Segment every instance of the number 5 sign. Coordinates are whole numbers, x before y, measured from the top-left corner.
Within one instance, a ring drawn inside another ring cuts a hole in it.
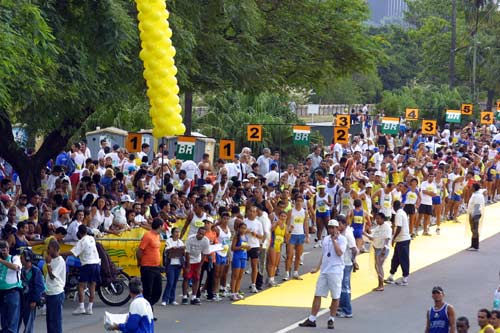
[[[128,133],[127,139],[126,142],[126,148],[129,153],[132,153],[141,151],[142,141],[142,134],[138,133]]]
[[[221,139],[219,145],[219,155],[220,159],[227,160],[233,160],[233,159],[235,155],[235,141],[233,140],[229,140]]]
[[[437,124],[436,120],[423,120],[422,123],[422,134],[431,135],[435,135],[437,131]]]
[[[252,142],[261,142],[262,140],[262,125],[247,125],[247,141]]]
[[[348,144],[349,140],[349,129],[344,127],[335,127],[334,130],[334,137],[335,143],[346,144]]]

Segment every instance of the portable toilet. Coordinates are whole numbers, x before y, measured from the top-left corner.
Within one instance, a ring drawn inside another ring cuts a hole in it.
[[[192,132],[191,138],[195,138],[195,142],[193,160],[197,163],[202,160],[203,154],[208,153],[210,162],[213,164],[214,160],[215,145],[216,143],[215,139],[206,137],[200,133],[196,132]],[[166,146],[168,150],[170,160],[176,156],[177,146],[178,137],[174,136],[164,138]]]
[[[90,150],[93,159],[97,159],[98,153],[101,148],[101,141],[105,140],[110,148],[117,143],[120,147],[124,147],[129,132],[118,128],[112,127],[103,128],[97,127],[95,131],[88,132],[86,133],[87,145]]]

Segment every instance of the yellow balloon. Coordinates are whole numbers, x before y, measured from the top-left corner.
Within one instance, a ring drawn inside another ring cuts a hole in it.
[[[177,67],[174,64],[168,71],[170,75],[175,76],[177,75],[178,71]]]
[[[173,108],[175,113],[177,114],[181,114],[182,110],[182,108],[180,104],[178,104]]]
[[[172,46],[171,45],[169,49],[168,47],[166,54],[167,53],[168,56],[174,58],[176,54],[176,50],[175,47]]]
[[[170,87],[170,88],[174,94],[178,95],[180,91],[179,87],[177,86],[179,85],[174,85],[176,86]]]
[[[174,106],[179,104],[180,100],[178,96],[174,94],[170,94],[166,99],[168,105],[170,105]]]
[[[172,36],[172,31],[169,27],[166,32],[166,36],[169,38],[173,37]]]
[[[176,126],[175,126],[173,135],[181,135],[185,133],[186,129],[184,124],[182,123],[181,123]]]

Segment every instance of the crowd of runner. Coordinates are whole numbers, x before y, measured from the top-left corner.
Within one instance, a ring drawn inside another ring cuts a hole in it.
[[[479,249],[479,224],[485,204],[495,202],[500,194],[500,148],[500,135],[494,126],[481,126],[472,122],[463,127],[452,129],[448,124],[435,136],[422,135],[421,130],[402,129],[398,135],[382,134],[374,121],[368,123],[361,114],[356,121],[362,122],[362,133],[351,138],[350,143],[312,146],[310,154],[296,163],[284,164],[279,152],[264,148],[260,153],[245,148],[230,161],[217,160],[212,163],[208,154],[199,162],[178,160],[161,145],[152,160],[148,159],[151,147],[144,143],[140,153],[128,153],[125,148],[102,141],[100,151],[94,157],[84,142],[75,143],[68,152],[63,151],[41,173],[41,185],[30,198],[22,192],[19,180],[7,163],[0,163],[0,217],[1,235],[12,257],[22,254],[23,248],[39,244],[56,235],[61,242],[78,242],[89,233],[98,238],[108,233],[119,235],[133,228],[148,229],[137,252],[145,298],[152,305],[161,300],[161,305],[200,304],[204,294],[207,301],[219,301],[225,297],[235,301],[244,298],[245,292],[241,286],[242,277],[248,272],[251,281],[249,292],[254,293],[290,279],[301,279],[304,243],[312,243],[315,248],[329,246],[336,251],[341,249],[328,235],[335,235],[343,245],[338,261],[329,262],[329,267],[320,268],[337,274],[335,280],[327,280],[317,296],[330,292],[341,304],[332,316],[353,317],[350,302],[350,273],[359,269],[356,257],[373,249],[378,282],[374,290],[383,292],[385,284],[408,285],[410,241],[417,237],[440,237],[442,222],[459,223],[458,216],[467,212],[471,221],[471,252]],[[383,263],[392,251],[390,275],[384,274]],[[74,314],[92,313],[81,301]],[[182,298],[177,298],[175,290],[178,280],[182,280]],[[395,281],[394,276],[400,266],[403,278]],[[166,285],[162,285],[162,272],[166,275]],[[164,253],[160,239],[166,242]]]

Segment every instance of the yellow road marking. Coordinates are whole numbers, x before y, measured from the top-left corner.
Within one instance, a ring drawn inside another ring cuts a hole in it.
[[[441,225],[441,234],[437,236],[434,228],[431,229],[432,237],[420,236],[411,242],[410,255],[410,271],[414,272],[460,252],[470,246],[470,238],[466,238],[466,216],[462,215],[459,219],[460,223],[447,222]],[[242,305],[265,306],[294,307],[303,307],[307,308],[311,306],[318,274],[307,273],[301,276],[303,280],[292,280],[284,283],[277,287],[267,289],[255,295],[250,296],[241,301],[236,302],[233,304]],[[377,285],[375,276],[370,272],[374,271],[369,268],[369,254],[362,254],[357,258],[361,270],[351,275],[351,284],[352,300],[367,294]],[[480,231],[480,240],[484,240],[500,232],[500,225],[494,217],[500,216],[500,203],[486,207],[483,225]],[[392,258],[393,248],[388,256],[384,267],[387,277],[390,267],[390,259]],[[323,307],[329,306],[330,300],[321,302]],[[401,273],[398,268],[399,277]]]

